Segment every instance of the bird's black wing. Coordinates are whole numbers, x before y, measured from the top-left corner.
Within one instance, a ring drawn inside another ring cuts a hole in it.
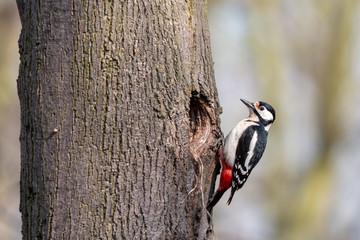
[[[267,136],[267,132],[258,126],[249,126],[244,132],[240,138],[238,143],[234,165],[233,169],[232,180],[232,188],[228,204],[231,202],[233,195],[235,191],[241,188],[245,183],[252,170],[260,159],[265,149]]]
[[[252,170],[254,168],[261,158],[265,150],[267,142],[267,138],[268,134],[264,129],[265,128],[258,127],[256,133],[257,131],[257,139],[256,146],[255,146],[252,158],[250,160],[250,164],[249,164]]]
[[[227,203],[230,204],[234,194],[236,190],[240,189],[246,181],[250,173],[250,169],[247,169],[245,165],[246,160],[248,157],[249,152],[250,144],[255,132],[255,130],[254,126],[249,126],[243,133],[241,137],[239,139],[236,151],[235,161],[234,163],[232,177],[232,187],[230,196]]]
[[[242,187],[242,186],[245,182],[248,176],[247,174],[249,171],[245,163],[247,158],[250,151],[250,144],[255,132],[255,127],[253,126],[249,126],[243,133],[239,140],[236,151],[236,153],[233,171],[232,182],[232,187],[238,189]]]

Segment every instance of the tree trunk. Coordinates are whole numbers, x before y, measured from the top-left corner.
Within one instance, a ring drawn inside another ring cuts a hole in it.
[[[212,233],[206,232],[209,226],[204,205],[209,195],[211,177],[215,164],[215,153],[210,147],[216,140],[211,132],[219,126],[219,108],[211,57],[206,7],[206,2],[199,0],[179,0],[99,1],[75,0],[71,2],[55,1],[31,1],[17,0],[22,26],[19,43],[21,58],[18,82],[18,92],[21,104],[21,201],[20,206],[23,224],[22,231],[24,239],[88,239],[92,238],[135,239],[204,239],[212,237]]]

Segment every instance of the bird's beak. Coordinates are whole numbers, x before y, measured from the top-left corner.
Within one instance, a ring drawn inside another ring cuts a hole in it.
[[[257,102],[253,103],[244,99],[239,99],[251,110],[256,110],[254,109],[258,106],[255,106],[260,104]]]

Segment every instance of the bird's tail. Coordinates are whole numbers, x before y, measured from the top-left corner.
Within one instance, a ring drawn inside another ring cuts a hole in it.
[[[211,212],[212,209],[217,203],[220,199],[227,189],[223,189],[225,190],[217,190],[216,192],[211,199],[209,199],[207,206],[207,211],[210,212]]]
[[[231,193],[229,198],[227,202],[227,203],[229,206],[231,202],[233,197],[236,190],[237,189],[233,187],[231,190]]]

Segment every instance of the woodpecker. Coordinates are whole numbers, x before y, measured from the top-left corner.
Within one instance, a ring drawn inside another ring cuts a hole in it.
[[[275,119],[275,112],[274,108],[265,102],[259,101],[253,103],[243,99],[240,100],[249,108],[249,116],[245,119],[239,122],[230,132],[225,138],[223,146],[219,149],[218,156],[221,166],[221,171],[219,187],[209,201],[206,209],[210,212],[215,204],[219,201],[223,194],[231,187],[231,193],[227,203],[230,204],[232,200],[234,193],[243,186],[251,172],[261,158],[266,147],[268,132]]]

